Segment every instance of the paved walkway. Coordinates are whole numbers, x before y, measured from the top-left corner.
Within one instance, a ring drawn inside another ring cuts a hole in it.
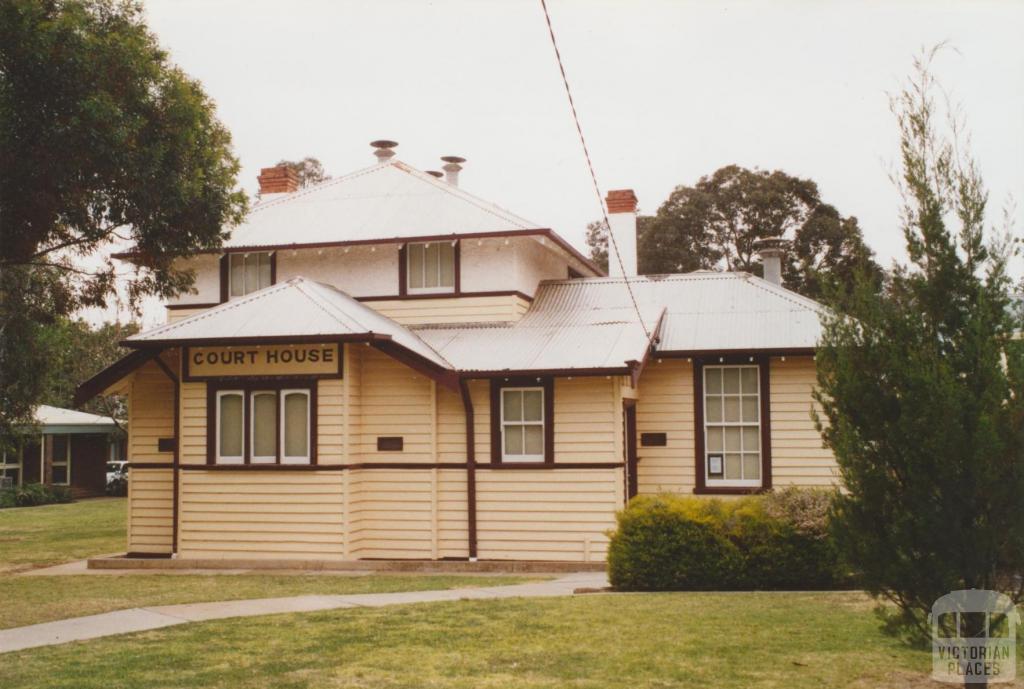
[[[600,588],[608,585],[604,573],[580,573],[563,576],[551,581],[514,585],[427,591],[342,595],[309,595],[290,597],[171,605],[129,609],[10,629],[0,630],[0,653],[166,627],[207,620],[285,613],[307,612],[360,607],[379,607],[412,603],[523,597],[547,597],[571,595],[576,588]]]

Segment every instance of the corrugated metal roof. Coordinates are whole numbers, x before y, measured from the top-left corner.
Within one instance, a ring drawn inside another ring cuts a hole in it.
[[[630,361],[642,361],[648,342],[622,278],[592,278],[543,282],[530,309],[519,322],[490,327],[421,327],[413,330],[458,369],[466,371],[519,371],[560,369],[623,368]],[[813,349],[820,336],[820,304],[746,273],[697,272],[688,274],[631,278],[630,283],[648,331],[653,330],[662,313],[657,350],[685,352]]]
[[[108,427],[110,431],[117,427],[115,422],[111,417],[92,414],[69,409],[55,407],[47,405],[40,405],[36,410],[34,416],[37,424],[44,427],[51,426],[73,426]]]
[[[297,277],[212,308],[187,318],[134,335],[126,341],[133,344],[188,342],[214,340],[251,340],[265,338],[286,338],[375,335],[382,335],[441,368],[450,369],[450,364],[412,332],[333,287],[301,277]]]
[[[544,283],[527,313],[518,322],[491,327],[422,327],[415,331],[460,371],[515,371],[626,368],[627,362],[643,360],[650,340],[633,307],[612,303],[582,303],[574,294],[549,289],[549,283]],[[653,334],[664,308],[656,304],[647,304],[640,308],[647,332]]]
[[[643,326],[622,278],[592,278],[542,282],[529,311],[515,323],[403,327],[333,287],[302,278],[295,278],[180,321],[133,336],[129,341],[140,344],[195,341],[292,337],[383,335],[443,369],[474,372],[624,369],[646,357],[650,334],[657,336],[657,352],[696,352],[813,349],[821,334],[820,316],[824,306],[746,273],[695,272],[687,274],[630,278]]]
[[[242,224],[234,229],[225,247],[253,247],[352,241],[377,240],[392,237],[415,237],[535,229],[541,226],[401,162],[393,160],[351,173],[294,193],[274,198],[255,206]]]
[[[825,308],[813,300],[749,274],[699,271],[693,273],[631,278],[630,285],[642,311],[665,306],[666,312],[657,349],[661,351],[755,350],[813,348],[821,335],[820,315]],[[540,309],[559,308],[559,313],[567,315],[591,311],[610,313],[632,309],[629,293],[622,278],[591,278],[542,283],[533,307]]]

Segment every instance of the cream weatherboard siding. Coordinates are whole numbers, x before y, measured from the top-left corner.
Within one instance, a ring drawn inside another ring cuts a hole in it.
[[[128,473],[128,518],[127,551],[134,553],[159,554],[168,554],[172,552],[173,525],[173,473],[171,469],[147,469],[134,466]]]
[[[556,462],[622,462],[621,441],[623,431],[620,418],[621,400],[616,396],[621,378],[599,376],[595,377],[559,378],[554,383],[555,414],[554,439]]]
[[[173,452],[159,452],[157,441],[161,438],[172,438],[174,434],[174,413],[173,408],[174,384],[156,362],[149,361],[134,373],[130,390],[128,409],[128,424],[130,431],[128,445],[128,458],[134,462],[170,462],[173,458]],[[177,368],[177,362],[165,355],[165,363],[169,362],[172,371]]]
[[[531,303],[518,294],[503,294],[491,296],[468,296],[426,299],[402,300],[373,300],[365,302],[370,307],[397,322],[404,325],[451,323],[492,322],[515,321],[521,317]]]
[[[178,549],[182,558],[253,558],[342,559],[345,545],[343,471],[226,471],[186,470],[180,472]]]
[[[349,553],[352,558],[429,559],[433,557],[433,532],[436,527],[434,516],[437,492],[432,480],[434,471],[430,469],[379,469],[351,471],[350,514],[351,548]]]
[[[200,313],[210,307],[201,307],[199,308],[184,308],[166,309],[166,323],[173,323]]]
[[[353,362],[361,381],[358,403],[359,430],[353,437],[350,459],[351,463],[378,462],[435,462],[434,441],[436,429],[432,422],[433,394],[434,386],[431,380],[371,347],[358,345],[349,348],[359,351]],[[378,437],[403,437],[403,451],[388,452],[376,450]]]
[[[181,557],[254,558],[430,558],[469,556],[467,470],[443,467],[324,470],[206,470],[206,383],[183,382],[180,395],[181,464],[190,467],[180,471],[178,550]],[[318,381],[318,460],[319,464],[465,463],[465,412],[460,394],[442,387],[371,347],[356,345],[344,347],[344,378]],[[622,472],[619,468],[539,470],[490,469],[490,382],[482,380],[468,382],[474,408],[476,457],[483,466],[476,471],[479,557],[506,559],[598,560],[603,557],[615,510],[623,505]],[[621,462],[621,378],[597,376],[556,381],[555,446],[558,463]],[[138,468],[135,477],[157,476],[132,489],[147,500],[129,511],[133,547],[137,552],[169,552],[171,535],[172,471]],[[150,416],[164,419],[161,433],[173,434],[173,390],[147,369],[137,376],[139,399],[153,399]],[[405,444],[402,452],[377,452],[377,437],[401,436]]]
[[[691,493],[695,485],[695,440],[698,430],[694,430],[693,365],[685,359],[665,359],[651,362],[641,376],[637,406],[638,457],[638,491],[642,494],[665,492]],[[835,486],[839,479],[834,457],[823,445],[811,416],[816,375],[813,356],[771,357],[769,380],[771,410],[770,415],[773,486]],[[642,447],[638,437],[644,433],[666,433],[668,443],[663,447]]]
[[[180,397],[180,418],[181,432],[179,456],[181,464],[199,465],[207,463],[207,391],[205,382],[182,382]]]
[[[317,382],[317,446],[318,464],[345,464],[345,405],[343,380],[338,379],[322,379]]]
[[[370,346],[348,345],[343,349],[344,378],[317,381],[318,463],[338,470],[207,470],[207,391],[205,382],[182,382],[180,392],[180,458],[178,548],[180,557],[348,559],[370,558],[425,559],[469,557],[467,470],[445,465],[466,463],[465,409],[459,393],[443,387]],[[554,436],[556,469],[494,467],[491,462],[490,380],[468,381],[474,412],[477,556],[483,559],[601,561],[616,511],[625,504],[624,472],[620,467],[565,466],[623,462],[623,399],[637,398],[637,434],[666,432],[666,447],[639,447],[639,493],[692,492],[694,484],[694,432],[693,365],[683,358],[649,361],[635,391],[622,376],[565,377],[554,380]],[[154,452],[158,438],[174,436],[173,387],[164,372],[152,361],[131,376],[131,460],[143,463],[130,471],[129,551],[166,555],[172,548],[173,472],[165,466],[174,455]],[[770,364],[774,485],[834,485],[835,463],[822,445],[810,417],[815,371],[812,357],[773,358]],[[377,451],[377,437],[403,437],[403,451]]]
[[[174,438],[174,383],[154,360],[140,367],[132,376],[128,389],[128,429],[127,457],[131,463],[170,463],[173,459],[173,452],[159,452],[158,447],[159,438]],[[153,468],[133,467],[128,474],[128,521],[127,550],[132,553],[167,554],[172,551],[173,525],[173,471],[168,468]],[[164,361],[173,372],[177,367],[176,357],[164,355]]]
[[[791,485],[829,487],[839,482],[838,468],[831,452],[823,446],[821,437],[815,427],[811,414],[812,406],[821,411],[811,396],[816,383],[816,371],[813,358],[809,357],[772,358],[770,383],[771,393],[771,433],[773,458],[773,484],[780,487]]]
[[[693,365],[684,359],[664,359],[651,361],[640,376],[637,406],[638,493],[643,494],[666,492],[691,493],[694,485],[695,444],[693,386]],[[663,447],[642,447],[638,439],[642,433],[665,433],[667,445]]]
[[[478,554],[481,559],[603,561],[607,546],[606,531],[614,527],[614,514],[623,504],[622,470],[617,469],[483,470],[477,472]]]

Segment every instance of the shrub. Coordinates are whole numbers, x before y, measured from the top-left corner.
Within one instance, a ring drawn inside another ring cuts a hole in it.
[[[846,585],[838,564],[837,552],[828,532],[827,514],[832,492],[815,491],[813,496],[798,495],[801,491],[783,491],[777,494],[722,500],[666,495],[637,497],[617,516],[618,527],[612,536],[608,554],[609,576],[614,588],[625,590],[649,590],[826,589]]]
[[[25,507],[59,503],[67,503],[72,501],[70,489],[65,486],[47,486],[37,483],[33,483],[4,490],[0,496],[0,507]]]

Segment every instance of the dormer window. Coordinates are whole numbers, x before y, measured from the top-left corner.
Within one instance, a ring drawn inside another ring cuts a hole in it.
[[[456,247],[452,241],[441,241],[437,242],[409,243],[406,247],[406,289],[409,294],[441,292],[454,292],[456,284]]]
[[[270,252],[252,252],[250,253],[233,253],[228,256],[229,290],[229,298],[236,298],[269,286],[273,283],[272,270],[272,257]]]

